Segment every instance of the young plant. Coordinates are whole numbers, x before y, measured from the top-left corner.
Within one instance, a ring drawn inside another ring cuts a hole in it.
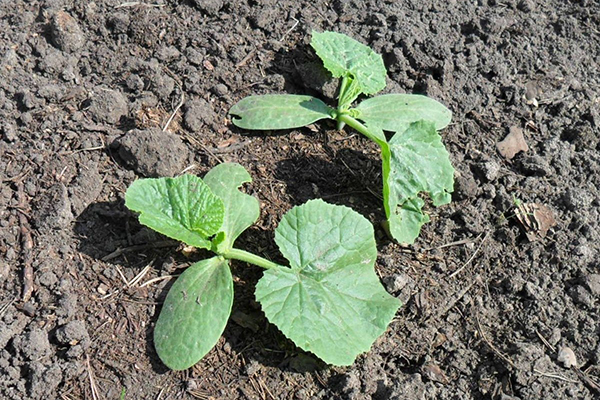
[[[311,45],[322,60],[325,68],[336,78],[341,78],[337,108],[333,108],[316,98],[304,95],[267,95],[246,97],[231,108],[230,113],[234,124],[241,128],[256,130],[269,130],[299,128],[322,119],[335,119],[340,130],[346,124],[381,146],[384,206],[390,233],[398,242],[413,243],[418,235],[423,224],[429,221],[428,215],[423,212],[424,200],[418,195],[422,192],[427,192],[435,206],[450,203],[453,187],[453,169],[447,152],[437,131],[447,126],[451,119],[451,112],[439,102],[422,95],[402,94],[388,94],[366,99],[352,109],[351,104],[362,94],[372,95],[382,90],[386,84],[386,72],[382,58],[368,47],[342,34],[331,32],[313,32]],[[396,132],[388,142],[384,131]]]
[[[126,192],[126,207],[140,213],[139,222],[161,233],[195,247],[212,250],[216,256],[195,263],[185,270],[169,290],[154,330],[154,343],[159,357],[171,369],[182,370],[193,366],[216,344],[227,323],[233,304],[233,281],[229,265],[229,259],[235,259],[259,266],[266,270],[257,285],[255,295],[267,318],[300,348],[313,353],[328,363],[336,365],[350,365],[360,353],[367,352],[375,339],[384,332],[399,307],[399,301],[386,292],[373,269],[377,253],[372,226],[365,218],[347,207],[328,204],[321,200],[312,200],[289,211],[282,219],[275,232],[275,241],[284,257],[289,261],[289,268],[232,246],[238,237],[259,218],[259,203],[257,199],[238,190],[241,185],[252,180],[246,170],[238,164],[226,163],[213,168],[203,179],[188,174],[177,178],[143,179],[135,181]]]

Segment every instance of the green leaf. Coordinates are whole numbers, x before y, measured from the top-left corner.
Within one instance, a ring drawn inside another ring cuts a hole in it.
[[[143,179],[135,181],[128,189],[125,196],[125,205],[130,209],[140,213],[139,222],[171,238],[182,241],[189,245],[201,248],[210,248],[210,242],[208,238],[218,232],[223,222],[224,207],[221,199],[213,194],[208,186],[198,177],[191,175],[186,175],[175,178]]]
[[[361,93],[361,88],[360,88],[357,80],[350,77],[345,77],[342,82],[340,88],[340,92],[338,98],[338,103],[339,105],[338,110],[342,110],[344,111],[349,109],[351,105]]]
[[[354,78],[361,92],[365,94],[374,94],[382,90],[386,84],[386,71],[382,57],[367,46],[343,34],[332,32],[325,32],[321,33],[313,31],[312,36],[311,45],[322,60],[325,68],[331,72],[334,77],[338,78],[351,75],[350,76]]]
[[[332,117],[334,110],[320,100],[310,96],[302,95],[262,95],[258,96],[250,96],[243,99],[233,106],[228,113],[239,118],[233,118],[232,122],[237,126],[244,129],[261,130],[271,130],[296,128],[305,126],[319,120]]]
[[[367,99],[360,103],[356,108],[359,112],[357,118],[362,120],[370,126],[377,126],[384,130],[395,132],[404,132],[414,122],[425,120],[434,123],[436,129],[440,130],[449,124],[452,114],[444,105],[428,97],[420,95],[404,94],[388,94]]]
[[[256,286],[256,296],[269,320],[300,347],[313,353],[328,363],[336,365],[351,365],[359,353],[368,351],[375,339],[383,333],[400,305],[399,301],[386,292],[373,269],[377,253],[372,225],[361,215],[346,207],[330,205],[321,200],[312,200],[301,206],[295,207],[284,216],[275,233],[275,239],[282,253],[290,262],[291,267],[272,268],[266,271]]]
[[[429,217],[421,211],[425,202],[417,196],[422,192],[427,192],[435,206],[446,204],[450,202],[453,189],[453,178],[454,170],[450,162],[448,154],[436,129],[435,125],[430,122],[421,121],[411,124],[406,131],[396,133],[388,144],[383,143],[382,150],[382,156],[384,187],[384,204],[391,234],[398,242],[411,244],[418,236],[422,225],[429,221]]]
[[[230,249],[238,236],[257,221],[260,213],[259,201],[254,197],[241,192],[238,189],[242,184],[251,182],[253,180],[241,164],[231,163],[224,163],[217,166],[210,170],[204,178],[204,182],[209,186],[214,194],[221,198],[224,204],[224,218],[221,231],[225,233],[225,237],[219,246],[219,252],[222,253]]]
[[[176,281],[171,288],[166,298],[154,330],[154,342],[156,350],[160,358],[167,367],[174,370],[184,370],[194,365],[213,348],[224,330],[231,312],[233,301],[233,280],[227,261],[219,257],[200,261],[187,268]]]

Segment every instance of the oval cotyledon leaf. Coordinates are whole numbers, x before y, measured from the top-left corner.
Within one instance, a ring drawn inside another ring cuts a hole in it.
[[[237,126],[244,129],[263,130],[273,130],[299,128],[305,126],[322,119],[331,119],[334,114],[334,110],[318,99],[311,96],[303,95],[275,94],[268,95],[256,95],[247,97],[241,100],[232,107],[229,112],[233,117],[232,122]]]
[[[377,126],[384,130],[394,132],[404,132],[413,123],[422,120],[432,122],[437,130],[441,130],[449,124],[451,120],[452,114],[449,109],[437,101],[428,97],[422,95],[408,94],[386,94],[367,99],[363,101],[355,108],[358,112],[357,118],[364,121],[369,126]]]
[[[285,258],[289,259],[290,267],[272,268],[266,271],[256,286],[256,296],[269,320],[299,347],[313,353],[328,363],[336,365],[351,365],[358,355],[369,350],[375,339],[383,333],[398,309],[400,302],[385,291],[374,271],[374,265],[377,253],[372,225],[362,216],[347,207],[332,205],[320,200],[311,200],[303,205],[295,207],[284,216],[275,233],[275,240]]]
[[[231,312],[233,301],[233,281],[227,260],[220,257],[215,257],[210,259],[200,261],[187,268],[175,282],[169,291],[154,330],[154,345],[160,358],[166,366],[174,370],[184,370],[194,365],[214,347],[224,330]]]

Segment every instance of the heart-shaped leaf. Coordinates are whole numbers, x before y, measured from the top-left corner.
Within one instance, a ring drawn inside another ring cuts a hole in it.
[[[275,239],[282,253],[290,262],[290,267],[272,268],[266,271],[256,286],[256,296],[269,320],[300,347],[313,353],[328,363],[336,365],[351,365],[359,353],[368,351],[375,339],[383,333],[400,305],[399,301],[386,292],[374,271],[374,265],[377,253],[372,225],[361,215],[346,207],[330,205],[321,200],[313,200],[294,208],[284,216],[276,231]]]
[[[241,185],[252,181],[252,179],[246,170],[240,164],[232,163],[223,163],[215,167],[208,172],[204,178],[204,182],[209,186],[214,194],[221,198],[224,204],[224,220],[220,231],[225,233],[225,237],[219,246],[219,254],[231,249],[236,238],[249,227],[256,222],[260,214],[259,201],[254,197],[243,193],[238,190]]]
[[[364,121],[368,126],[377,126],[384,130],[394,132],[403,132],[414,122],[424,120],[432,122],[437,130],[443,129],[450,123],[452,114],[444,105],[426,96],[410,94],[388,94],[367,99],[361,102],[356,108],[359,112],[358,118]]]
[[[321,33],[313,31],[312,34],[311,45],[317,54],[322,60],[325,68],[336,78],[347,76],[352,77],[359,91],[365,94],[374,94],[382,90],[386,84],[386,71],[382,57],[367,46],[343,34],[332,32],[325,32]]]
[[[310,96],[302,95],[280,95],[274,94],[270,95],[250,96],[243,99],[236,104],[230,109],[229,113],[235,117],[231,121],[237,126],[244,129],[263,130],[291,129],[305,126],[319,120],[327,118],[332,118],[333,110],[320,100]]]
[[[192,366],[213,348],[224,330],[231,312],[233,300],[233,281],[227,260],[218,257],[214,257],[194,264],[186,269],[171,287],[164,303],[154,331],[154,342],[157,353],[165,365],[174,370],[183,370]]]
[[[198,177],[191,175],[185,175],[175,178],[143,179],[134,182],[128,189],[125,196],[125,205],[130,209],[140,213],[139,222],[169,237],[199,248],[210,248],[210,242],[208,238],[218,232],[223,222],[224,208],[222,200],[213,194],[208,186]]]

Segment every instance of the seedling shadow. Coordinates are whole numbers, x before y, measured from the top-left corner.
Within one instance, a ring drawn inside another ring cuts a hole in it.
[[[284,88],[284,93],[294,93],[307,95],[311,95],[332,104],[335,102],[339,87],[340,80],[332,77],[331,73],[324,68],[322,60],[316,55],[311,45],[300,42],[288,50],[281,49],[275,53],[274,59],[270,67],[265,70],[270,74],[277,74],[282,75],[285,81]],[[322,90],[326,85],[329,90]]]
[[[122,201],[115,201],[111,202],[99,202],[91,204],[79,215],[73,228],[74,234],[78,242],[78,250],[94,259],[114,264],[122,265],[125,259],[127,265],[133,265],[143,262],[147,263],[148,259],[167,256],[178,246],[178,242],[171,240],[160,234],[139,224],[134,213],[125,208]]]
[[[281,48],[274,53],[274,58],[270,65],[266,70],[268,75],[282,75],[285,81],[283,90],[287,93],[291,93],[306,94],[307,85],[303,81],[297,66],[316,59],[317,58],[309,44],[304,45],[300,42],[288,49]]]
[[[311,199],[320,198],[332,204],[344,205],[357,211],[368,218],[383,219],[384,215],[381,205],[381,164],[380,160],[355,150],[347,149],[340,149],[335,152],[331,160],[315,155],[300,155],[281,161],[277,164],[276,177],[287,184],[287,192],[294,200],[294,204],[301,204]]]

